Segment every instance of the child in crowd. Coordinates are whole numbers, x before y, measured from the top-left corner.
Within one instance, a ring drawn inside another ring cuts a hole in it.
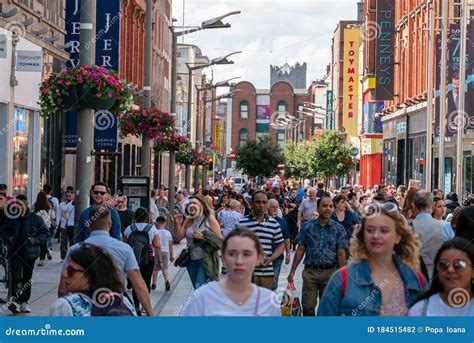
[[[319,213],[316,209],[311,215],[311,219],[314,220],[318,219],[319,217]]]
[[[169,262],[174,262],[173,251],[173,242],[171,234],[165,227],[166,220],[164,216],[159,216],[156,221],[156,225],[158,229],[160,240],[162,252],[162,265],[155,258],[155,267],[153,272],[152,283],[151,289],[156,289],[156,283],[159,271],[161,270],[165,281],[165,287],[166,291],[170,291],[170,284],[169,279],[168,268]]]

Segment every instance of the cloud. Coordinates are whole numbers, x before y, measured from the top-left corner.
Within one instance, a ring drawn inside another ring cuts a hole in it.
[[[184,42],[198,45],[210,59],[235,51],[243,51],[243,53],[232,57],[236,64],[213,67],[214,80],[220,80],[236,76],[254,83],[257,88],[269,88],[270,76],[270,65],[281,65],[285,63],[307,62],[308,66],[307,82],[325,75],[327,65],[331,60],[331,38],[339,20],[354,20],[357,16],[357,0],[339,0],[335,1],[319,0],[217,0],[174,0],[173,5],[173,17],[178,19],[176,26],[183,25],[183,1],[185,1],[184,22],[186,26],[198,26],[203,21],[236,10],[241,10],[242,14],[229,17],[223,20],[233,26],[227,29],[204,30],[192,35],[184,35]]]

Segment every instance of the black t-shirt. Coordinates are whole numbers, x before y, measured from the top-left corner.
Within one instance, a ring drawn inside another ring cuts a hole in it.
[[[128,210],[122,211],[119,210],[117,211],[120,219],[121,225],[121,231],[123,235],[123,233],[127,227],[131,225],[133,219],[134,213],[133,211],[126,209]]]
[[[7,217],[6,216],[4,209],[2,209],[4,208],[0,209],[0,238],[2,233],[3,231],[4,223]]]

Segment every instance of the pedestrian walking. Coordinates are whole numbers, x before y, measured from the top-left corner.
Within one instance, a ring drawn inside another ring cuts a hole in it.
[[[260,287],[252,283],[252,275],[256,267],[260,263],[264,253],[256,234],[246,229],[238,228],[229,233],[222,244],[221,257],[228,271],[227,278],[219,282],[215,281],[208,283],[195,291],[181,312],[181,316],[281,316],[279,303],[274,293],[266,288]]]
[[[111,255],[104,249],[88,243],[83,243],[74,250],[68,255],[67,266],[60,277],[64,280],[64,285],[67,295],[62,296],[53,303],[50,310],[50,316],[72,316],[76,317],[89,316],[136,316],[135,310],[127,297],[123,296],[124,292],[123,280],[117,267]]]
[[[169,275],[168,270],[169,262],[174,262],[173,245],[172,235],[166,227],[166,220],[163,216],[159,216],[156,221],[156,226],[158,230],[162,255],[162,264],[158,259],[157,255],[155,253],[155,264],[153,272],[151,289],[154,290],[156,289],[156,285],[158,274],[161,270],[165,283],[165,290],[170,292],[171,286],[169,280]]]
[[[60,248],[61,260],[64,260],[67,253],[68,248],[74,244],[74,213],[75,209],[73,199],[73,195],[72,191],[66,191],[64,201],[60,203],[61,215],[61,219],[59,228],[60,232]]]
[[[244,227],[256,233],[262,245],[264,253],[263,259],[260,265],[255,268],[254,277],[254,281],[257,285],[271,290],[273,286],[274,272],[272,264],[284,251],[284,241],[280,226],[277,221],[266,214],[267,204],[267,194],[263,191],[258,191],[252,194],[252,214],[241,219],[238,224],[238,227]]]
[[[149,292],[150,292],[151,282],[155,261],[155,256],[159,264],[163,263],[159,233],[154,224],[150,223],[150,219],[148,211],[145,208],[141,207],[135,211],[133,223],[125,229],[123,240],[131,246],[135,256],[139,265],[140,272]],[[135,289],[133,289],[132,293],[135,306],[138,315],[142,315],[139,306],[140,302]]]
[[[303,199],[298,209],[298,215],[297,224],[298,228],[307,221],[311,220],[311,215],[317,208],[316,189],[314,188],[310,188],[308,194],[309,192],[309,197]]]
[[[47,243],[49,235],[49,229],[45,224],[42,218],[29,210],[27,197],[23,195],[18,195],[10,206],[10,210],[16,209],[14,214],[11,210],[5,221],[2,234],[2,238],[8,245],[8,258],[11,268],[11,276],[12,280],[11,285],[11,298],[8,305],[8,309],[13,313],[31,313],[28,303],[31,296],[32,278],[35,262],[39,256],[41,244]]]
[[[121,229],[121,233],[123,236],[123,233],[127,227],[131,225],[133,220],[134,214],[134,212],[128,208],[128,200],[126,196],[122,196],[117,198],[116,210],[117,210],[120,219]]]
[[[186,267],[194,289],[198,288],[209,281],[218,280],[219,270],[218,251],[220,248],[220,241],[218,250],[213,248],[211,243],[222,238],[220,227],[215,217],[210,214],[210,211],[202,196],[191,196],[189,199],[189,204],[184,222],[177,230],[176,235],[178,242],[185,238],[186,239],[190,254],[190,262]],[[206,264],[203,263],[205,258]]]
[[[50,234],[47,245],[47,249],[46,251],[48,259],[51,260],[52,242],[52,238],[59,238],[58,231],[61,219],[61,211],[58,198],[52,195],[53,189],[51,185],[45,183],[43,190],[47,195],[49,201],[51,205],[50,214],[51,219]]]
[[[358,216],[352,211],[347,208],[347,198],[342,195],[337,195],[333,200],[335,210],[331,218],[333,220],[343,226],[346,232],[346,237],[349,241],[351,238],[353,233],[357,228],[359,221]]]
[[[305,267],[302,274],[303,278],[302,300],[303,312],[303,316],[314,316],[318,297],[321,299],[329,279],[338,267],[343,267],[346,263],[346,250],[348,246],[348,242],[344,228],[339,224],[332,220],[331,217],[334,211],[333,203],[330,197],[324,197],[318,200],[318,206],[319,218],[303,224],[295,240],[298,245],[288,278],[289,283],[294,282],[294,276],[299,263],[303,260]]]
[[[474,259],[474,246],[468,241],[462,238],[457,237],[452,240],[445,242],[438,251],[434,260],[435,268],[432,278],[431,286],[428,291],[421,296],[419,300],[409,311],[408,316],[443,316],[470,317],[474,317],[474,306],[472,298],[473,291]]]
[[[141,304],[145,310],[148,316],[153,316],[153,311],[147,287],[140,273],[140,269],[136,258],[132,249],[128,244],[111,237],[109,233],[112,226],[112,221],[110,209],[101,205],[96,205],[91,207],[89,213],[90,227],[91,231],[90,235],[84,242],[78,243],[70,247],[65,258],[58,291],[58,297],[66,296],[67,292],[66,281],[67,274],[64,273],[68,266],[69,260],[68,256],[74,251],[79,248],[84,244],[91,244],[105,249],[112,257],[116,266],[121,274],[121,279],[124,283],[127,276],[134,289]]]
[[[93,205],[85,209],[81,214],[77,228],[75,243],[81,242],[85,240],[89,237],[91,231],[89,227],[89,212],[92,206],[94,205],[107,206],[111,214],[112,222],[112,227],[110,232],[110,236],[116,239],[121,240],[121,226],[119,214],[116,209],[106,205],[106,203],[110,196],[110,190],[104,182],[99,181],[92,185],[90,190],[91,196],[93,200]]]
[[[356,231],[351,247],[352,260],[350,264],[334,273],[328,283],[318,309],[318,315],[325,316],[339,316],[343,315],[362,316],[366,315],[375,316],[406,316],[410,308],[425,288],[427,284],[421,273],[417,272],[419,265],[419,245],[412,230],[407,225],[396,204],[390,203],[383,204],[370,204],[362,220],[361,228]],[[368,297],[371,301],[367,302]]]
[[[37,196],[36,201],[33,205],[33,212],[41,217],[46,227],[51,228],[54,217],[52,219],[50,214],[50,210],[52,210],[52,205],[48,200],[48,196],[44,191],[40,191]],[[38,266],[45,266],[45,259],[47,255],[48,261],[52,259],[51,251],[48,247],[48,241],[40,245],[40,260]],[[50,236],[52,232],[50,229]]]

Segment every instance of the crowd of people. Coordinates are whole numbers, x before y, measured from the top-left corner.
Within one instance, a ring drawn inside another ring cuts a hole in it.
[[[125,196],[113,196],[105,183],[97,182],[91,188],[91,205],[81,213],[78,225],[74,227],[74,208],[73,189],[66,189],[63,202],[52,195],[52,188],[46,184],[31,208],[25,195],[9,197],[7,190],[0,185],[0,225],[3,242],[7,245],[13,283],[7,308],[14,313],[30,313],[28,302],[31,295],[31,280],[35,266],[44,267],[52,258],[51,249],[54,238],[58,237],[63,265],[57,300],[51,307],[51,315],[72,316],[111,315],[154,315],[149,293],[155,290],[160,271],[163,276],[166,292],[171,289],[168,270],[170,263],[186,268],[194,291],[180,314],[190,316],[246,315],[271,316],[281,315],[274,292],[287,282],[293,285],[299,265],[303,262],[301,298],[303,316],[338,316],[342,315],[403,316],[474,315],[471,298],[474,275],[474,197],[467,197],[461,205],[455,192],[445,196],[441,190],[428,191],[412,187],[381,185],[365,190],[359,185],[344,185],[337,190],[320,182],[314,187],[302,188],[300,183],[267,182],[257,187],[250,179],[238,193],[227,183],[216,183],[208,190],[200,190],[191,196],[185,188],[176,193],[174,208],[170,208],[165,187],[151,191],[150,207],[131,209]],[[187,245],[175,259],[173,244],[184,239]],[[290,269],[287,280],[279,276],[284,262]]]

